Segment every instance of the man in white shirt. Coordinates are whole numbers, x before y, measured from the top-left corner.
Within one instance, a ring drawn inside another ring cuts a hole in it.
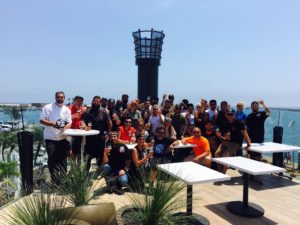
[[[59,183],[56,177],[56,171],[60,168],[66,169],[67,152],[70,148],[70,143],[62,133],[66,129],[70,128],[72,123],[71,112],[64,104],[65,96],[64,92],[60,91],[55,93],[55,103],[48,104],[43,107],[40,117],[40,123],[45,126],[44,132],[44,136],[48,158],[48,167],[52,178],[52,182]]]
[[[149,131],[150,129],[151,136],[154,136],[156,132],[157,127],[160,127],[158,126],[163,125],[164,120],[164,116],[162,114],[161,110],[160,110],[158,105],[153,105],[153,111],[148,121],[148,127],[150,127]]]

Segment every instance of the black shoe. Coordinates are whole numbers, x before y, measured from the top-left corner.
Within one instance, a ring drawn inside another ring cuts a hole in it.
[[[124,195],[125,192],[124,191],[122,188],[115,188],[114,191],[115,194],[120,195]]]
[[[108,194],[112,194],[114,189],[113,188],[112,186],[108,186],[107,188],[107,192]]]

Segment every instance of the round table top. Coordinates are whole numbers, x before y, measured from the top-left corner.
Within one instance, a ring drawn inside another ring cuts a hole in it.
[[[89,130],[89,131],[78,129],[66,129],[63,133],[64,135],[71,136],[90,136],[99,134],[99,131],[97,130]]]

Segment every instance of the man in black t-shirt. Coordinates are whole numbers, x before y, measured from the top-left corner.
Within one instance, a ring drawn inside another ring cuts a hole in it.
[[[90,162],[92,158],[96,158],[98,162],[96,163],[100,166],[102,164],[103,152],[105,144],[105,140],[107,136],[107,133],[111,131],[112,125],[112,123],[108,112],[102,108],[100,107],[101,99],[99,96],[95,96],[92,101],[92,107],[83,114],[82,117],[84,124],[84,126],[89,127],[86,129],[90,129],[97,130],[100,132],[98,135],[88,136],[86,138],[85,155],[87,153],[88,157],[87,167],[89,171],[90,166]]]
[[[158,126],[156,130],[156,134],[154,138],[153,154],[155,159],[160,163],[164,163],[171,162],[172,158],[172,151],[174,150],[174,146],[178,144],[178,142],[174,139],[169,138],[165,137],[165,127],[163,126]]]
[[[243,140],[244,138],[247,144],[247,147],[250,147],[251,142],[247,132],[243,123],[235,119],[235,113],[233,110],[229,110],[226,114],[227,121],[226,125],[224,129],[225,131],[223,135],[218,134],[218,137],[223,141],[215,153],[215,157],[225,157],[232,156],[236,154],[236,152],[241,150]],[[219,171],[224,173],[225,174],[228,168],[227,166],[223,166],[219,164],[218,165],[218,169]]]
[[[264,103],[263,100],[259,100],[258,102],[254,100],[251,104],[251,106],[252,112],[247,116],[246,121],[246,125],[248,133],[252,143],[263,143],[264,141],[264,126],[265,120],[269,117],[270,113],[270,111]],[[250,151],[250,157],[253,159],[261,160],[261,153],[258,153]],[[259,104],[262,105],[265,111],[259,111]]]
[[[128,182],[128,178],[127,171],[130,165],[130,154],[128,149],[126,145],[122,143],[118,143],[117,134],[115,131],[109,132],[109,141],[104,151],[103,158],[103,175],[105,176],[107,183],[108,191],[110,194],[114,190],[116,194],[124,194],[123,189],[122,191],[122,186],[125,186]],[[112,177],[114,177],[117,176],[117,183],[115,188],[115,183]]]

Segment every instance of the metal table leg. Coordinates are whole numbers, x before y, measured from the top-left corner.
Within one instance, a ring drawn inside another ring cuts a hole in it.
[[[228,203],[227,208],[232,212],[241,216],[248,217],[260,217],[264,215],[264,209],[261,207],[255,204],[251,203],[248,202],[248,186],[249,174],[244,172],[243,175],[243,201],[235,201]]]

